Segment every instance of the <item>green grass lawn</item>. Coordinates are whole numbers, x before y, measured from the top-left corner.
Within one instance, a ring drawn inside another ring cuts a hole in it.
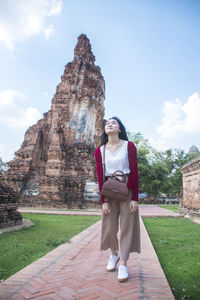
[[[0,235],[0,280],[4,280],[23,268],[57,247],[61,244],[70,240],[74,236],[99,220],[101,216],[72,216],[54,215],[42,214],[22,213],[23,218],[32,220],[35,224],[35,226]]]
[[[175,299],[183,299],[200,300],[200,226],[187,219],[181,218],[143,218],[144,223],[152,242],[166,276],[175,297]]]

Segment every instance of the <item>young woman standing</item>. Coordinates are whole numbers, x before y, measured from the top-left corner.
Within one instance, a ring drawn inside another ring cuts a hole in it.
[[[128,280],[128,272],[127,261],[131,252],[136,252],[140,253],[140,229],[139,220],[138,197],[138,186],[139,182],[138,175],[137,150],[133,142],[129,141],[123,123],[116,117],[112,117],[106,121],[104,132],[103,131],[101,146],[96,149],[95,155],[98,179],[100,194],[103,184],[103,169],[102,165],[103,159],[103,148],[105,144],[105,181],[116,171],[119,170],[126,174],[126,181],[129,192],[129,194],[126,201],[108,198],[101,195],[102,211],[102,216],[101,239],[100,250],[106,250],[110,247],[111,253],[107,266],[107,271],[114,271],[120,259],[120,264],[118,270],[118,281],[124,281]],[[120,224],[120,236],[119,243],[117,236],[119,226]],[[120,245],[120,256],[118,253]]]

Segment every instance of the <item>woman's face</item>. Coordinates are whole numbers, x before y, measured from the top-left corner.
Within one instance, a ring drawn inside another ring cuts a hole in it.
[[[118,121],[114,119],[109,119],[106,123],[105,128],[105,132],[107,135],[112,134],[118,134],[120,131],[120,127]]]

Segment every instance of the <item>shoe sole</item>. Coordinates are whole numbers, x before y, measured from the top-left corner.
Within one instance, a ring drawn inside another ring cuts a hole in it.
[[[107,271],[111,272],[115,271],[118,261],[119,263],[120,258],[121,257],[119,257],[116,262],[115,267],[112,269],[107,269]]]
[[[127,278],[119,279],[117,280],[120,282],[124,282],[128,280],[128,276]]]

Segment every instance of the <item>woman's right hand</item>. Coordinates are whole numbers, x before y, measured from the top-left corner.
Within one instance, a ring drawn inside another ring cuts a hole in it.
[[[110,214],[111,210],[111,208],[108,202],[104,202],[102,205],[102,209],[103,213],[107,214],[106,215]]]

